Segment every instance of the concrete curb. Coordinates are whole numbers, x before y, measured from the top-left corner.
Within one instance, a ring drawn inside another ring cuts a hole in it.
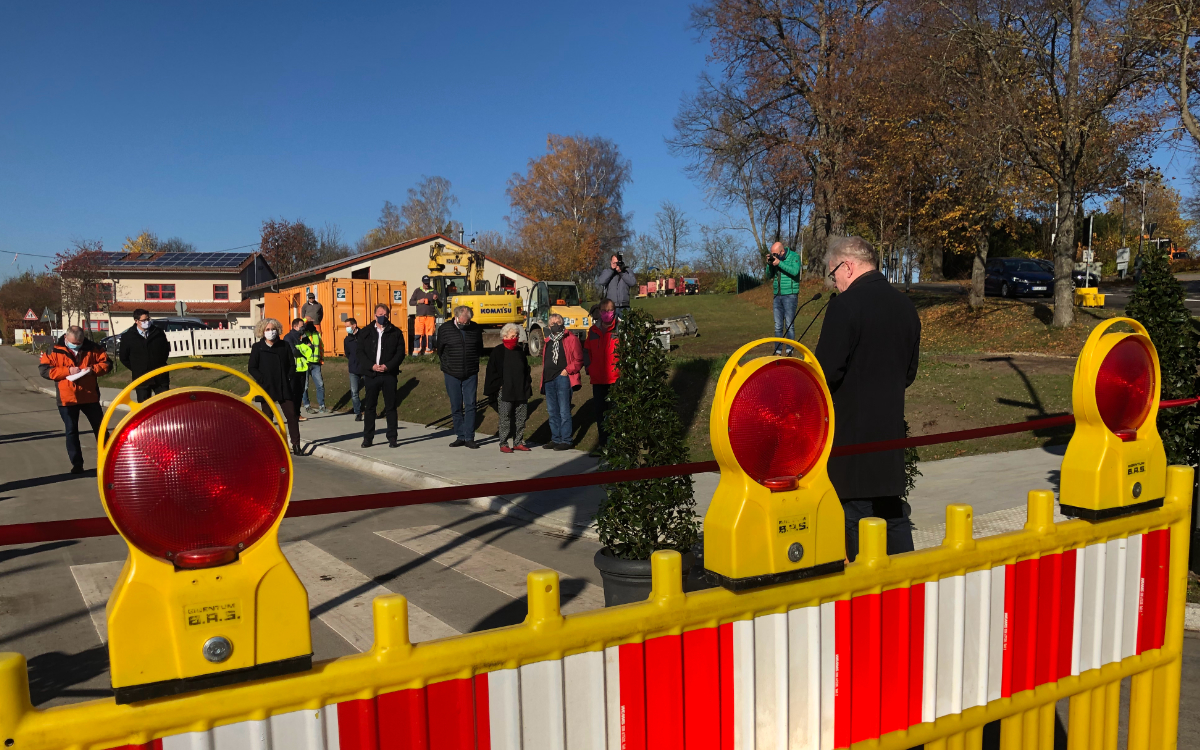
[[[302,441],[301,446],[306,454],[354,469],[367,472],[421,489],[457,486],[462,484],[433,474],[376,460],[334,447]],[[595,527],[557,522],[532,512],[501,496],[476,497],[461,502],[485,511],[517,519],[570,536],[598,541],[599,537]]]
[[[1188,603],[1185,610],[1185,622],[1184,626],[1185,630],[1196,631],[1200,631],[1200,604]]]

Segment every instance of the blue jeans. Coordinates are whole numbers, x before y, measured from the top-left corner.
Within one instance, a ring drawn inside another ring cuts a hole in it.
[[[445,386],[451,403],[453,426],[454,431],[458,438],[465,441],[473,441],[475,437],[475,424],[476,396],[478,372],[465,379],[460,379],[444,373]]]
[[[794,319],[796,315],[798,298],[797,294],[775,296],[773,301],[774,331],[775,337],[795,340]],[[782,345],[776,343],[774,353],[779,354],[782,350]],[[792,354],[792,350],[789,346],[788,354]]]
[[[359,390],[365,386],[365,376],[359,375],[355,373],[349,373],[349,379],[350,389],[353,411],[355,415],[359,415],[362,411]]]
[[[99,403],[72,405],[59,405],[58,409],[64,424],[66,445],[69,458],[73,467],[84,467],[84,458],[79,437],[79,418],[81,413],[86,416],[92,428],[93,433],[98,436],[99,429],[104,415],[104,410]]]
[[[325,409],[325,393],[323,380],[322,367],[318,364],[310,364],[307,371],[307,377],[302,398],[302,407],[308,408],[310,403],[308,393],[308,384],[315,384],[318,404],[321,409]]]
[[[551,433],[551,442],[560,444],[571,445],[572,424],[571,409],[571,401],[572,389],[570,379],[567,375],[563,374],[545,383],[544,389]]]

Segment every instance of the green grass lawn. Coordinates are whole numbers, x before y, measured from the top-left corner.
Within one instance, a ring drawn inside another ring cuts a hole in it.
[[[1019,421],[1069,412],[1074,356],[1105,311],[1080,313],[1078,323],[1067,330],[1052,329],[1044,309],[1026,301],[991,300],[982,312],[968,312],[961,297],[923,293],[912,295],[923,320],[922,357],[917,379],[907,393],[906,416],[914,436]],[[671,386],[679,395],[677,409],[686,432],[693,461],[713,458],[708,429],[709,413],[716,381],[726,360],[742,344],[774,334],[769,289],[761,288],[742,295],[701,295],[636,300],[658,319],[692,313],[701,334],[672,340]],[[449,403],[435,357],[406,358],[399,380],[399,416],[403,420],[425,424],[449,417]],[[920,448],[922,460],[1035,447],[1069,438],[1070,428],[1049,433],[1027,433]],[[345,359],[331,357],[324,364],[327,406],[347,412],[351,407]],[[576,446],[589,449],[595,444],[596,430],[590,406],[591,388],[585,376],[583,388],[574,394]],[[213,385],[244,393],[244,387],[233,378],[200,369],[173,373],[172,385]],[[543,398],[535,393],[526,434],[534,443],[550,440]],[[128,372],[120,368],[102,379],[102,385],[119,388],[129,382]],[[797,320],[798,335],[820,309],[820,301],[803,310]],[[244,372],[247,355],[209,358]],[[815,349],[823,316],[819,318],[802,342]],[[497,430],[497,414],[489,409],[480,429],[486,433]],[[539,362],[533,368],[534,389],[541,375]],[[801,298],[810,297],[820,286],[810,285]],[[1004,352],[1028,353],[1036,356],[1008,356]]]

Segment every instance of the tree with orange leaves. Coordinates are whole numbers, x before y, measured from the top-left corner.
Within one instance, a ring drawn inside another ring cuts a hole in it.
[[[623,190],[631,179],[631,166],[613,142],[598,136],[565,136],[552,134],[547,137],[547,154],[530,160],[526,174],[514,174],[509,180],[507,192],[511,202],[512,215],[508,218],[519,248],[517,253],[524,271],[539,278],[573,279],[583,288],[590,287],[593,273],[611,252],[618,251],[630,236],[630,216],[623,211]]]

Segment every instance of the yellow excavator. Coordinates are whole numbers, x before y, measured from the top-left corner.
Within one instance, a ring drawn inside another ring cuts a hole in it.
[[[522,326],[522,339],[531,355],[539,357],[548,329],[548,318],[551,313],[563,315],[568,330],[583,338],[592,322],[580,304],[579,292],[574,282],[564,281],[536,282],[528,291],[526,305],[514,290],[493,287],[484,277],[486,258],[482,252],[466,248],[452,248],[438,241],[431,249],[428,274],[434,289],[444,304],[441,309],[443,321],[449,318],[454,308],[461,305],[473,309],[473,321],[484,328],[484,344],[489,347],[499,344],[501,327],[510,322]]]
[[[500,328],[507,323],[516,323],[524,328],[525,316],[520,297],[514,291],[502,289],[493,290],[490,283],[484,279],[485,257],[483,253],[473,249],[450,247],[439,241],[430,250],[428,273],[433,287],[441,301],[442,320],[449,319],[455,306],[466,306],[472,309],[474,322],[483,327],[486,347],[500,343]]]

